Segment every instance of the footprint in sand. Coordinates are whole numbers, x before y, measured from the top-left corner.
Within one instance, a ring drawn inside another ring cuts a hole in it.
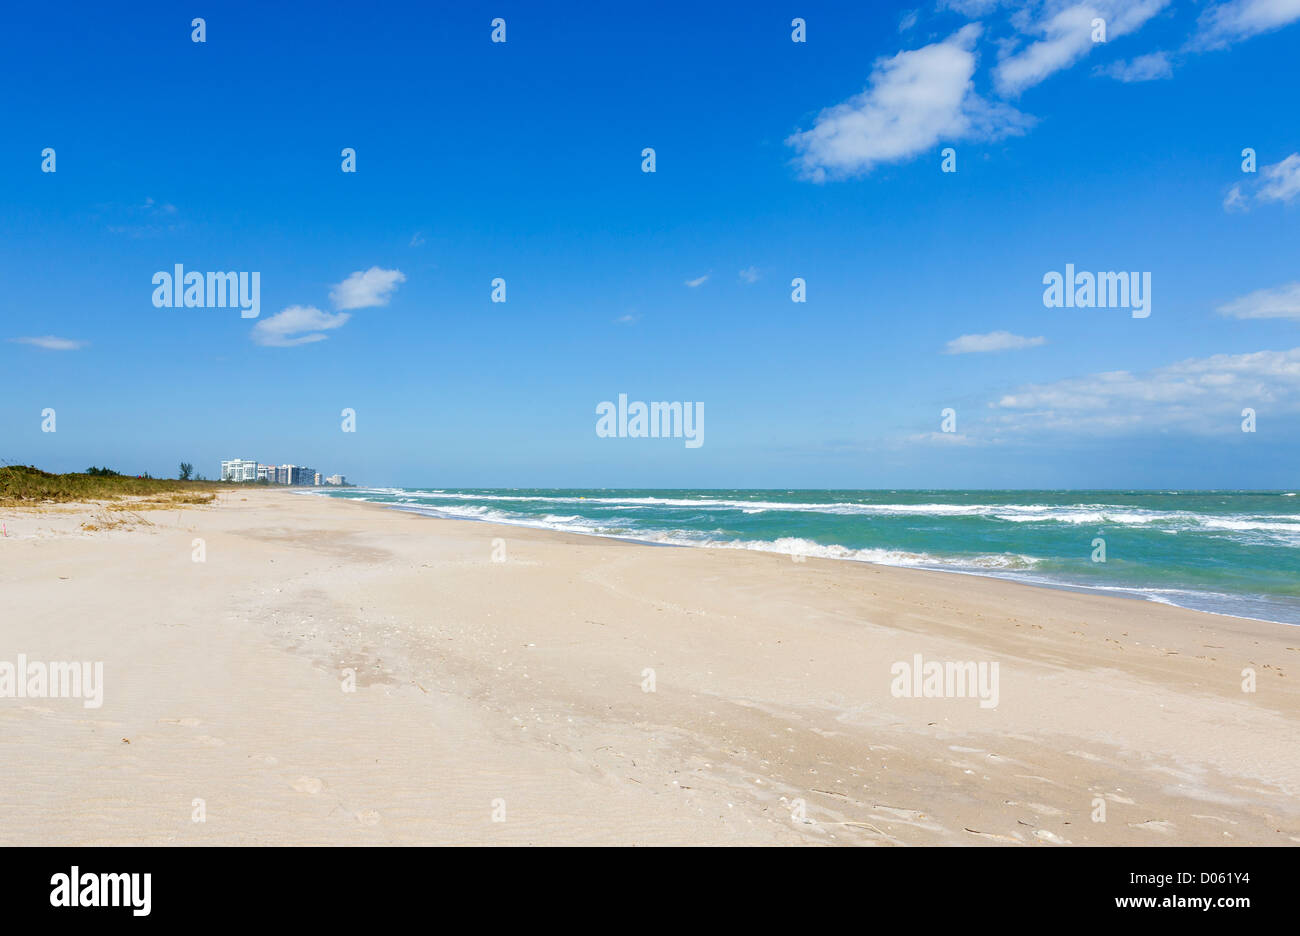
[[[225,745],[225,740],[208,735],[201,735],[194,738],[195,742],[203,746],[210,747],[220,747]]]
[[[302,776],[295,781],[290,785],[296,791],[313,795],[319,793],[324,787],[323,781],[317,778],[308,777]]]
[[[381,819],[380,813],[374,810],[362,810],[355,813],[355,817],[360,824],[368,826],[373,826],[378,824]]]
[[[1129,824],[1131,828],[1140,829],[1144,829],[1161,833],[1166,835],[1171,834],[1175,831],[1175,827],[1173,823],[1165,820],[1150,820],[1145,822]]]
[[[198,718],[188,717],[174,719],[160,719],[158,723],[176,725],[182,727],[195,727],[202,723]]]
[[[1053,844],[1063,845],[1066,844],[1071,844],[1069,841],[1047,830],[1034,830],[1033,835],[1040,840]]]

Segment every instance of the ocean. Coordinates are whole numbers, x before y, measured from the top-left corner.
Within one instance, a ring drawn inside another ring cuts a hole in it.
[[[1291,491],[1113,491],[719,490],[355,488],[328,492],[328,496],[364,500],[436,517],[469,519],[691,547],[737,549],[949,571],[1130,596],[1205,611],[1300,625],[1300,499]]]

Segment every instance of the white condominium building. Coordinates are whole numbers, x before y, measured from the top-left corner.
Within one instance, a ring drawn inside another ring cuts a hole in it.
[[[258,462],[240,459],[222,460],[220,478],[224,481],[256,481],[258,476]]]

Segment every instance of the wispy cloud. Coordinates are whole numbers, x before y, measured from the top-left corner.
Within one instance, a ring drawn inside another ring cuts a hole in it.
[[[954,446],[967,446],[981,444],[978,440],[964,434],[953,432],[949,433],[943,432],[928,432],[908,435],[904,441],[920,444],[930,444]]]
[[[1300,153],[1293,153],[1279,163],[1264,167],[1261,171],[1261,186],[1255,198],[1259,201],[1278,201],[1289,203],[1300,194]]]
[[[744,269],[740,270],[738,275],[741,280],[748,284],[755,284],[761,277],[761,273],[756,266],[751,266]]]
[[[947,9],[971,18],[981,17],[993,11],[1001,4],[1002,0],[941,0],[937,6],[941,9]]]
[[[1269,289],[1260,289],[1218,307],[1217,311],[1222,315],[1242,319],[1278,318],[1300,320],[1300,280],[1281,286]]]
[[[709,279],[710,274],[705,274],[699,277],[685,281],[684,285],[691,288],[696,288],[700,286]]]
[[[1022,387],[992,403],[994,426],[1001,431],[1056,430],[1095,434],[1147,431],[1205,434],[1236,428],[1242,407],[1267,406],[1272,414],[1300,414],[1300,347],[1285,351],[1264,351],[1189,359],[1141,373],[1115,371]]]
[[[426,239],[421,232],[417,231],[413,235],[409,243],[409,247],[416,247],[424,245],[426,243]]]
[[[88,342],[52,336],[41,336],[39,337],[20,337],[8,339],[10,342],[30,345],[47,350],[64,351],[77,350],[87,346]]]
[[[876,61],[867,90],[819,113],[811,130],[793,133],[785,142],[799,153],[795,163],[801,176],[816,183],[866,174],[880,164],[904,161],[937,145],[941,141],[992,140],[1023,132],[1033,120],[1004,104],[986,101],[975,92],[972,79],[976,66],[975,44],[982,31],[980,25],[972,22],[941,42]]]
[[[1197,31],[1189,42],[1189,48],[1200,51],[1225,48],[1239,41],[1286,26],[1300,19],[1300,0],[1230,0],[1230,2],[1217,3],[1203,12],[1199,19]]]
[[[1242,185],[1239,183],[1233,185],[1225,196],[1222,204],[1225,211],[1232,212],[1243,212],[1249,210],[1249,200],[1242,190]]]
[[[169,203],[157,204],[152,197],[146,197],[143,207],[145,209],[155,210],[163,214],[175,214],[177,210],[175,205]]]
[[[174,233],[185,226],[178,221],[178,208],[172,203],[158,203],[152,196],[144,198],[143,202],[126,205],[116,203],[95,205],[96,217],[104,221],[108,232],[138,239]]]
[[[628,325],[633,324],[640,320],[641,316],[640,314],[633,312],[629,312],[620,316],[614,320],[617,324],[623,324]]]
[[[354,309],[388,305],[392,292],[407,279],[399,270],[385,270],[375,266],[363,272],[354,272],[346,279],[332,288],[329,295],[336,309]]]
[[[1121,61],[1096,69],[1097,73],[1106,75],[1126,83],[1142,82],[1170,78],[1173,74],[1173,68],[1167,54],[1162,51],[1136,57],[1130,61]]]
[[[944,354],[961,354],[1018,350],[1046,345],[1046,338],[1041,336],[1035,337],[1020,336],[1006,331],[996,331],[992,333],[963,335],[946,343]]]
[[[1290,203],[1300,196],[1300,153],[1294,153],[1277,163],[1262,167],[1258,173],[1258,180],[1233,184],[1224,200],[1223,206],[1226,211],[1248,211],[1252,204],[1272,202]]]
[[[327,336],[321,332],[341,327],[352,317],[347,313],[326,313],[315,307],[294,305],[286,308],[272,317],[259,321],[252,330],[252,338],[258,344],[271,347],[289,347],[326,340]]]
[[[1073,65],[1101,44],[1093,41],[1093,19],[1104,19],[1107,42],[1136,31],[1169,4],[1169,0],[1087,0],[1066,5],[1050,2],[1043,5],[1037,15],[1024,22],[1023,32],[1043,37],[1020,50],[1004,57],[994,71],[996,84],[1003,94],[1016,95],[1040,83],[1053,74]]]

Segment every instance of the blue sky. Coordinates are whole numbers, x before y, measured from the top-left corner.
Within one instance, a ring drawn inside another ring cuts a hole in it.
[[[0,359],[7,389],[0,411],[0,459],[65,471],[96,464],[169,475],[181,459],[214,476],[223,457],[302,463],[372,484],[471,486],[832,487],[1294,487],[1300,455],[1300,95],[1296,95],[1300,0],[874,4],[800,3],[573,5],[560,12],[532,3],[313,5],[308,13],[277,4],[35,6],[7,13],[0,39],[6,126],[0,149]],[[689,450],[680,439],[597,438],[595,406],[622,392],[634,400],[703,401],[706,444]],[[259,271],[261,317],[245,320],[236,309],[154,308],[152,276],[180,262],[189,271]],[[1066,268],[1150,272],[1150,317],[1115,308],[1045,308],[1043,276]],[[793,277],[807,280],[807,303],[790,301]],[[507,302],[491,302],[492,278],[507,280]],[[957,432],[940,432],[942,409],[956,410]],[[506,43],[491,42],[492,18],[506,19]],[[343,147],[356,149],[357,172],[341,172]],[[205,17],[206,42],[192,42],[192,16]],[[1257,432],[1240,431],[1244,407],[1256,409]],[[342,409],[356,410],[356,433],[340,431]],[[656,149],[656,172],[642,173],[642,148]],[[943,148],[956,150],[957,172],[941,172]],[[41,432],[43,409],[56,409],[57,432]],[[791,41],[793,18],[806,20],[806,43]],[[1107,20],[1106,42],[1092,41],[1092,19]],[[1242,172],[1244,148],[1255,149],[1258,172]],[[56,150],[56,172],[41,172],[44,148]]]

